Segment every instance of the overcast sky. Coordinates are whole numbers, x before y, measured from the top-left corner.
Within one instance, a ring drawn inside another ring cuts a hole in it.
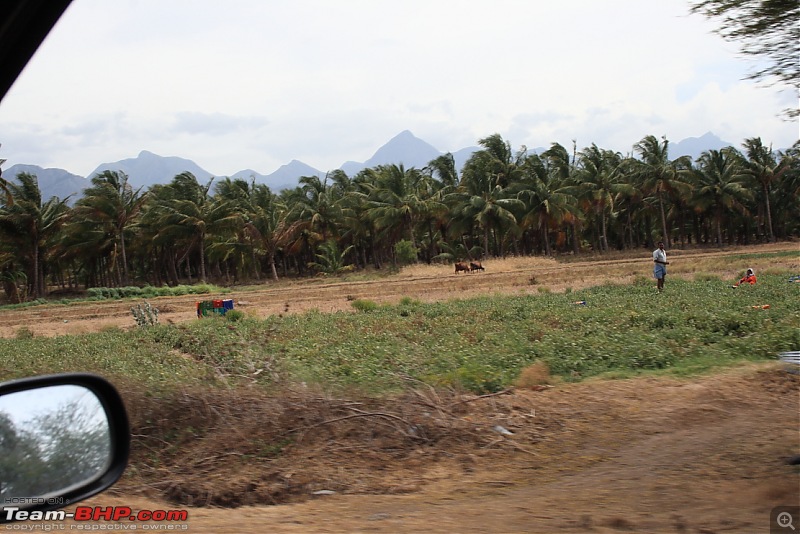
[[[734,45],[711,33],[716,24],[688,11],[688,0],[110,0],[75,0],[0,105],[0,159],[57,168],[85,176],[100,164],[137,156],[140,150],[191,159],[213,174],[225,176],[247,168],[266,175],[295,158],[325,172],[349,160],[364,161],[393,136],[407,129],[444,152],[478,144],[476,140],[498,132],[514,146],[545,147],[556,141],[570,148],[575,138],[579,149],[592,144],[626,153],[645,135],[665,136],[673,142],[711,132],[737,145],[753,135],[782,149],[799,139],[798,124],[780,118],[781,109],[798,106],[797,92],[742,79],[755,67]]]

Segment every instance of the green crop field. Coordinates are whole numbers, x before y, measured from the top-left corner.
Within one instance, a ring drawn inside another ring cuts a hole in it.
[[[643,373],[694,374],[744,361],[775,359],[781,351],[800,350],[800,286],[777,274],[760,276],[758,286],[734,288],[714,277],[670,281],[664,294],[657,294],[650,279],[641,279],[630,285],[608,285],[560,294],[544,292],[529,296],[490,296],[436,303],[421,303],[406,297],[398,305],[380,306],[368,300],[354,301],[351,312],[324,313],[317,311],[258,319],[233,315],[236,321],[214,318],[189,323],[48,338],[20,334],[14,339],[0,339],[4,379],[64,371],[88,371],[154,389],[170,388],[189,383],[225,388],[254,383],[269,389],[305,383],[332,389],[354,388],[373,394],[391,393],[409,380],[474,392],[496,391],[512,384],[522,369],[538,361],[546,363],[554,380],[577,381],[596,376],[620,377]]]

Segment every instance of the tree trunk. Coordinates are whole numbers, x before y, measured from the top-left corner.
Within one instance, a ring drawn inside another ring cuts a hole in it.
[[[114,278],[116,286],[119,287],[123,286],[123,275],[121,271],[118,259],[117,249],[117,245],[115,243],[114,248],[114,271],[115,276]]]
[[[601,234],[600,238],[601,246],[601,252],[608,252],[607,230],[606,221],[604,214],[605,213],[601,213]]]
[[[763,184],[764,191],[766,212],[767,220],[768,234],[769,242],[773,242],[775,241],[772,223],[771,213],[771,209],[769,195],[769,188],[767,183]]]
[[[275,260],[275,256],[273,252],[269,256],[269,264],[271,272],[272,279],[275,281],[278,281],[278,277]]]
[[[260,281],[260,263],[257,258],[255,251],[255,246],[251,250],[251,260],[253,263],[253,270],[256,281]]]
[[[551,250],[550,246],[548,232],[548,224],[546,218],[544,221],[543,234],[543,238],[545,250],[545,255],[549,257],[551,254]]]
[[[577,255],[580,253],[580,236],[578,232],[578,226],[573,217],[573,221],[569,224],[572,230],[573,250],[574,254]]]
[[[168,273],[170,280],[173,286],[179,285],[179,279],[177,269],[176,261],[177,259],[175,253],[169,250],[168,255],[169,256],[167,261]]]
[[[205,284],[206,282],[205,258],[204,249],[205,233],[200,233],[200,241],[199,245],[200,251],[200,279],[201,283]]]
[[[39,277],[39,260],[40,250],[39,252],[38,238],[34,245],[33,266],[33,278],[32,285],[33,295],[34,299],[41,297],[41,285]]]
[[[123,270],[122,279],[122,286],[129,286],[129,272],[126,253],[124,234],[124,229],[120,228],[119,230],[120,240],[120,248],[122,259]]]
[[[428,223],[429,241],[429,246],[427,262],[428,264],[432,264],[432,259],[435,255],[435,236],[434,232],[433,221],[429,219]]]
[[[667,227],[662,194],[660,190],[658,193],[659,206],[662,228],[663,239],[667,248],[671,248],[671,242],[669,234]]]

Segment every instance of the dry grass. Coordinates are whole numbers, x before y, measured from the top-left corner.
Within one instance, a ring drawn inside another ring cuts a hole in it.
[[[432,485],[462,490],[467,479],[489,493],[499,486],[531,484],[531,474],[536,473],[536,486],[579,471],[589,500],[608,487],[607,473],[625,479],[650,468],[654,449],[660,457],[659,478],[681,484],[664,498],[682,500],[687,487],[713,479],[721,485],[719,495],[725,496],[744,485],[775,471],[775,460],[794,437],[782,413],[795,406],[800,378],[764,365],[707,377],[688,383],[665,378],[590,382],[529,391],[520,389],[482,396],[460,396],[451,391],[412,388],[395,398],[334,397],[309,388],[270,394],[260,390],[214,391],[187,389],[179,393],[146,394],[133,386],[121,388],[130,412],[134,435],[132,464],[112,494],[145,497],[182,505],[233,507],[306,501],[319,489],[341,494],[383,494],[414,493]],[[759,496],[759,502],[796,499],[797,487],[782,479],[769,483],[769,492]],[[620,523],[620,514],[595,518],[595,524],[623,530],[643,518]],[[523,375],[530,381],[547,380],[547,367],[531,366]],[[555,486],[547,492],[548,500],[558,492],[572,503],[576,488]],[[737,454],[757,460],[741,464],[720,442],[737,442]],[[618,471],[591,467],[620,455]],[[768,441],[754,428],[769,429]],[[625,498],[632,498],[639,490],[633,487]],[[718,417],[723,411],[736,417]],[[498,426],[511,432],[499,433]]]
[[[486,272],[508,272],[523,271],[540,268],[550,268],[558,266],[559,262],[555,258],[539,257],[511,257],[485,260],[481,260]],[[448,263],[446,264],[417,264],[403,267],[396,276],[399,278],[407,278],[412,279],[439,276],[446,273],[454,274],[453,264]],[[462,277],[471,274],[477,275],[480,273],[461,273]]]
[[[131,465],[117,490],[186,505],[235,507],[256,504],[274,504],[302,501],[318,489],[352,493],[394,494],[417,491],[426,466],[443,454],[463,454],[472,449],[499,450],[504,448],[495,433],[478,429],[469,414],[480,411],[481,397],[460,395],[453,391],[412,390],[391,399],[356,397],[334,397],[309,389],[293,390],[271,395],[261,390],[214,391],[186,389],[182,392],[144,395],[136,387],[121,387],[131,418],[133,440]]]
[[[514,383],[517,388],[535,389],[536,386],[546,385],[552,383],[549,367],[546,362],[541,361],[537,361],[521,370],[520,375]]]

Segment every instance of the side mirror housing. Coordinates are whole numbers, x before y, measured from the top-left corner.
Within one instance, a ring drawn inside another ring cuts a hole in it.
[[[0,384],[0,524],[28,517],[31,512],[54,510],[78,502],[105,490],[118,480],[126,468],[130,450],[130,434],[128,418],[121,396],[107,380],[93,374],[59,374],[16,380]]]

